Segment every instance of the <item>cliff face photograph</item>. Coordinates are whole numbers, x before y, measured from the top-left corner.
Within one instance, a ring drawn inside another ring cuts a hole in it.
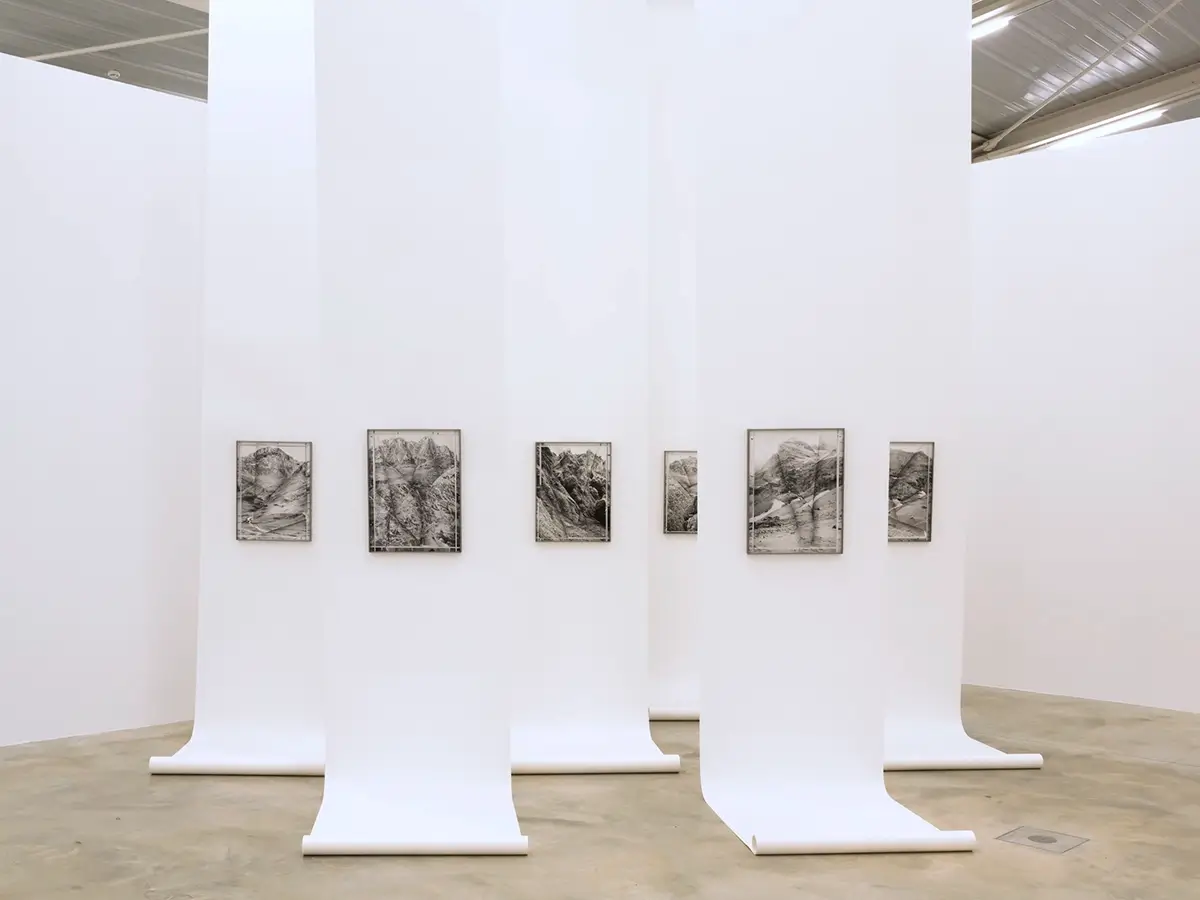
[[[459,552],[461,548],[460,485],[459,477],[460,437],[459,431],[370,431],[368,437],[368,488],[369,550],[374,552],[403,551],[438,551]]]
[[[237,442],[237,509],[236,536],[238,540],[259,541],[311,541],[311,443]]]
[[[698,521],[698,496],[697,453],[689,451],[669,451],[665,454],[664,497],[664,533],[673,534],[697,533]]]
[[[610,541],[611,444],[604,442],[590,443],[538,443],[535,448],[536,460],[536,540],[542,542]]]
[[[809,430],[766,429],[751,431],[749,436],[748,511],[748,553],[840,553],[842,549],[844,439],[842,429]]]
[[[894,441],[890,447],[888,512],[888,533],[890,542],[919,542],[931,540],[933,489],[933,444],[929,442],[902,443]]]

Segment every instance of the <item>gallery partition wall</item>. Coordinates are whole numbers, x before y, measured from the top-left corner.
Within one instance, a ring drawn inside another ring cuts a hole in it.
[[[139,89],[60,68],[0,55],[0,91],[4,137],[0,141],[0,239],[4,248],[4,322],[0,329],[0,404],[4,411],[0,538],[4,556],[0,617],[0,745],[179,721],[191,716],[194,666],[199,454],[201,259],[205,105]]]
[[[1194,220],[1200,197],[1195,171],[1200,152],[1200,121],[1192,120],[973,166],[974,362],[972,511],[968,563],[967,680],[979,684],[1200,712],[1196,649],[1200,626],[1192,563],[1200,533],[1195,513],[1200,497],[1195,453],[1200,320],[1194,280],[1199,243]]]

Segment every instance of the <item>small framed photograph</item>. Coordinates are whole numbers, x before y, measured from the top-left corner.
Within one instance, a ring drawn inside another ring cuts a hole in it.
[[[244,541],[305,542],[312,540],[312,497],[311,488],[312,442],[236,441],[236,539]]]
[[[888,502],[888,542],[931,542],[934,480],[934,442],[891,442],[890,447]]]
[[[821,429],[751,429],[747,435],[747,467],[748,493],[747,552],[751,554],[841,554],[843,546],[844,428]]]
[[[663,528],[664,534],[697,534],[698,516],[698,475],[696,451],[669,451],[664,452],[664,479]]]
[[[461,431],[456,429],[434,430],[379,430],[368,430],[368,551],[373,552],[461,552]]]
[[[537,442],[535,446],[536,486],[535,541],[540,542],[607,542],[611,540],[611,442]]]

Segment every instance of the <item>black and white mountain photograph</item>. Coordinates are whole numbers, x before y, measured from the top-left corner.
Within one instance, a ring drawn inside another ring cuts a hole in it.
[[[890,542],[927,542],[931,540],[932,522],[934,444],[930,442],[891,442],[890,448],[888,507],[888,538]]]
[[[748,431],[748,507],[747,552],[753,554],[839,554],[843,545],[844,429],[758,429]]]
[[[461,552],[461,432],[457,430],[369,430],[368,435],[368,496],[369,552]]]
[[[236,446],[236,540],[305,542],[312,539],[311,511],[311,480],[312,444],[307,442],[267,442],[237,441]]]
[[[540,442],[535,445],[536,473],[536,510],[535,537],[537,542],[605,542],[611,540],[610,519],[611,489],[611,442],[562,443]]]
[[[697,453],[693,451],[665,451],[664,459],[664,534],[696,534],[698,521],[698,494]]]

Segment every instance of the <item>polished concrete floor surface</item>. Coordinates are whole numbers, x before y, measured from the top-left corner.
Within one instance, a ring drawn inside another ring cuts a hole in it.
[[[189,732],[181,725],[0,749],[0,897],[4,900],[318,900],[351,898],[613,900],[828,898],[914,900],[1187,900],[1200,897],[1200,716],[1036,695],[968,688],[964,698],[968,732],[1004,750],[1044,752],[1047,766],[1041,771],[888,774],[891,794],[940,828],[974,828],[981,844],[975,853],[822,857],[754,857],[704,804],[699,793],[696,724],[660,723],[653,729],[662,749],[684,755],[683,775],[514,778],[516,806],[532,849],[527,858],[307,858],[300,855],[300,838],[309,829],[320,801],[321,779],[148,776],[147,758],[177,750]],[[1087,838],[1066,854],[996,840],[1021,825]]]

